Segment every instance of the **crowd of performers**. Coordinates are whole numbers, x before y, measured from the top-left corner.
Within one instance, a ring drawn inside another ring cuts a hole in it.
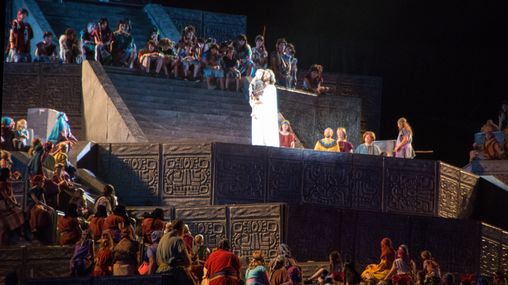
[[[75,247],[70,263],[71,276],[121,276],[167,274],[176,284],[189,285],[247,284],[264,285],[339,284],[343,283],[354,284],[423,284],[471,284],[476,280],[470,274],[457,278],[452,274],[442,275],[439,264],[427,250],[420,253],[421,261],[412,260],[407,245],[400,245],[396,250],[389,238],[384,238],[380,245],[380,259],[378,263],[369,265],[361,271],[357,271],[352,263],[344,262],[337,251],[330,252],[329,267],[320,269],[304,279],[301,268],[285,244],[281,244],[276,257],[267,262],[261,251],[254,251],[251,257],[235,256],[228,240],[221,240],[212,250],[207,247],[205,237],[200,234],[193,236],[188,226],[181,221],[166,221],[163,209],[157,208],[151,213],[144,213],[142,220],[131,216],[123,205],[118,205],[113,185],[106,185],[98,198],[92,204],[84,198],[84,192],[68,173],[74,169],[68,161],[67,151],[75,141],[65,115],[61,112],[46,144],[35,142],[28,150],[32,153],[28,174],[31,178],[31,187],[27,194],[25,208],[17,202],[13,194],[11,183],[15,176],[11,173],[12,161],[3,151],[0,178],[0,235],[2,244],[50,244],[51,224],[55,219],[55,210],[64,210],[65,215],[59,218],[56,226],[59,245]],[[347,141],[345,130],[339,129],[340,144],[335,142],[337,149],[354,149]],[[12,134],[11,149],[27,149],[20,141],[24,136]],[[3,134],[15,132],[15,123],[3,117]],[[63,191],[70,191],[72,198],[64,203],[60,202],[58,196]],[[498,272],[493,278],[495,284],[506,285],[506,279]],[[47,178],[43,169],[53,166],[53,177]],[[266,85],[262,81],[254,83],[253,90],[261,90],[256,84]],[[477,280],[487,284],[488,279],[480,276]],[[267,71],[267,79],[270,83],[271,72]],[[288,132],[288,128],[282,127],[280,132]],[[325,136],[331,137],[330,129]],[[398,124],[401,129],[406,125]],[[417,268],[416,263],[422,264]]]
[[[37,42],[33,62],[45,62],[80,63],[84,60],[94,60],[106,65],[112,65],[138,69],[144,72],[158,75],[162,72],[168,77],[199,81],[205,80],[209,89],[219,88],[222,90],[229,89],[232,82],[236,91],[241,90],[240,81],[242,77],[253,75],[257,69],[271,68],[276,76],[277,84],[289,88],[301,87],[305,90],[319,94],[329,92],[330,88],[323,85],[323,66],[316,64],[311,66],[303,81],[299,83],[297,77],[298,70],[295,46],[282,38],[278,39],[274,51],[268,53],[263,35],[255,36],[255,47],[251,48],[245,35],[239,35],[236,39],[220,42],[212,38],[205,39],[196,37],[196,28],[191,25],[185,27],[181,34],[181,39],[176,43],[168,38],[161,38],[157,27],[148,32],[145,47],[137,48],[132,35],[132,23],[128,18],[119,22],[114,32],[107,18],[101,18],[97,23],[91,22],[78,34],[73,28],[69,28],[59,37],[58,46],[53,42],[53,34],[47,31],[43,33],[43,38]],[[7,62],[32,62],[32,57],[30,46],[34,36],[30,24],[25,21],[28,11],[22,7],[18,12],[16,19],[12,20],[6,59]]]
[[[364,132],[363,137],[364,143],[359,145],[355,149],[351,142],[348,141],[346,129],[341,127],[337,129],[336,135],[337,139],[333,139],[333,129],[329,128],[325,129],[324,133],[324,137],[316,142],[314,149],[319,151],[355,153],[373,155],[389,155],[386,153],[381,151],[381,149],[373,143],[376,139],[375,133],[371,131]],[[400,118],[397,122],[398,131],[399,131],[393,151],[393,156],[400,158],[415,158],[415,152],[412,146],[413,134],[411,127],[406,118]]]
[[[72,133],[66,114],[61,112],[57,114],[56,121],[49,135],[43,144],[39,138],[32,138],[27,128],[27,120],[21,119],[16,122],[11,117],[2,117],[2,127],[1,158],[0,162],[1,166],[2,186],[0,204],[0,244],[11,244],[31,242],[34,238],[42,243],[48,243],[51,239],[51,231],[50,227],[56,216],[55,210],[61,210],[63,206],[60,201],[60,194],[65,191],[71,197],[68,202],[77,206],[80,211],[86,212],[85,191],[73,181],[76,169],[69,160],[69,151],[77,141]],[[15,181],[22,182],[22,178],[29,180],[31,187],[24,200],[26,205],[20,205],[15,198],[11,185],[8,181]],[[26,171],[18,170],[13,172],[14,167],[10,151],[22,151],[27,152],[30,158],[27,165]]]

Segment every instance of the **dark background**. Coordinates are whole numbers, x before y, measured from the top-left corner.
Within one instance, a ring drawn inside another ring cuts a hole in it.
[[[363,75],[379,76],[383,78],[382,114],[380,139],[391,139],[397,136],[396,119],[404,115],[414,128],[414,145],[417,150],[434,150],[434,155],[423,155],[419,157],[439,159],[463,167],[467,162],[474,134],[488,118],[496,121],[501,101],[508,98],[505,88],[507,77],[506,14],[499,3],[491,1],[402,1],[380,0],[365,1],[351,0],[301,1],[285,1],[176,0],[158,2],[168,6],[247,15],[249,43],[266,27],[267,49],[273,50],[277,38],[282,37],[295,44],[300,70],[306,70],[312,63],[321,63],[326,71]]]

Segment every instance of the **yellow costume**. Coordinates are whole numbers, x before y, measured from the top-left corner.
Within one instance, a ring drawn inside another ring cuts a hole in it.
[[[65,166],[67,166],[68,155],[65,153],[61,151],[60,151],[53,155],[54,159],[54,163],[55,165],[59,163],[63,164],[65,168]]]
[[[337,152],[338,150],[338,146],[335,140],[331,138],[324,138],[319,140],[318,140],[315,145],[314,150],[323,151],[333,152]]]
[[[374,280],[379,281],[384,280],[384,279],[390,270],[392,265],[388,266],[388,262],[386,259],[382,259],[379,264],[372,264],[368,265],[361,275],[362,280],[366,281],[369,280]]]

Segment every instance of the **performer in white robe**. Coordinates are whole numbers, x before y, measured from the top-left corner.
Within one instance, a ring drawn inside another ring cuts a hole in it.
[[[264,84],[262,95],[254,96],[250,95],[250,102],[252,109],[252,145],[258,145],[279,147],[278,118],[277,93],[275,85],[275,76],[271,70],[267,69],[262,74],[257,72],[255,77],[249,88],[250,93],[253,94],[257,92],[261,83],[259,78],[261,77]]]

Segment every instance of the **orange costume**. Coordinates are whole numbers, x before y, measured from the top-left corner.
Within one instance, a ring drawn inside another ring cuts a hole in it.
[[[78,220],[76,217],[66,216],[59,220],[58,224],[58,228],[60,236],[60,245],[72,245],[80,240],[82,231]]]

